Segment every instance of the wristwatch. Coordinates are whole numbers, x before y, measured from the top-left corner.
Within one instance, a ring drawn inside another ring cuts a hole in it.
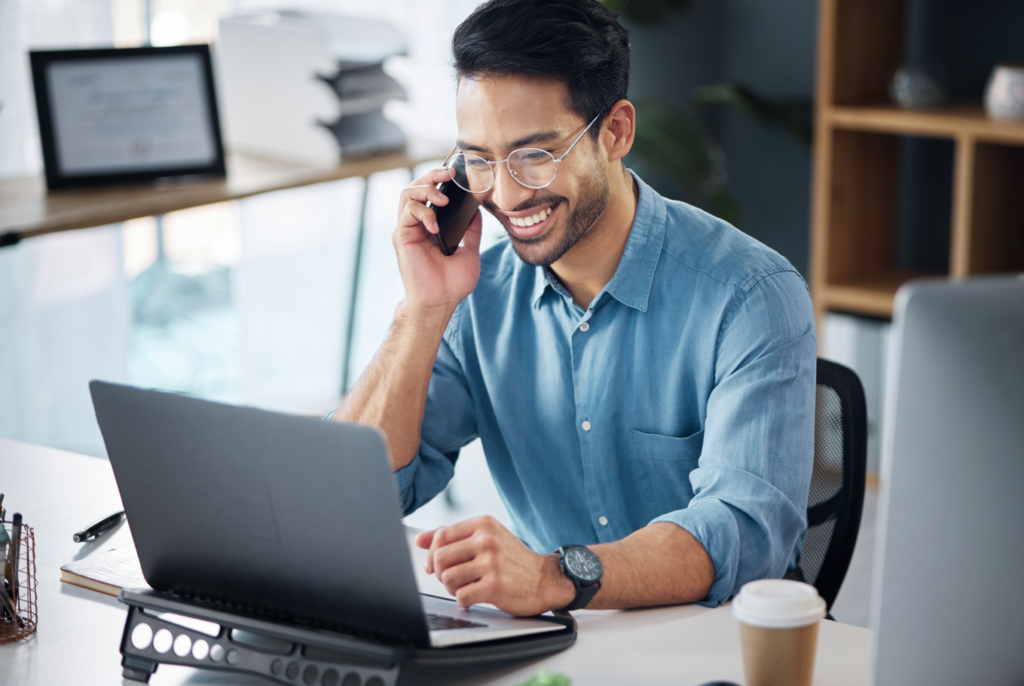
[[[589,603],[600,588],[603,571],[603,566],[598,556],[586,547],[581,545],[570,545],[560,547],[557,552],[560,556],[560,566],[563,573],[572,581],[576,588],[576,595],[573,601],[560,611],[570,611],[583,608]]]

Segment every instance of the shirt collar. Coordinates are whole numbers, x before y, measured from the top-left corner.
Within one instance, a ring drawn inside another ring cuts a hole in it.
[[[532,303],[534,308],[539,308],[541,299],[549,287],[557,292],[561,285],[558,281],[556,276],[550,272],[550,267],[534,267],[535,278]]]
[[[630,170],[639,190],[637,209],[623,255],[613,277],[604,290],[623,304],[643,312],[647,311],[651,287],[665,237],[667,212],[664,199]],[[560,284],[548,268],[535,267],[535,280],[533,292],[533,306],[538,308],[542,297],[549,287],[556,291],[563,290]]]
[[[631,171],[639,190],[639,198],[634,219],[623,255],[614,275],[605,288],[610,295],[624,304],[642,312],[646,312],[654,276],[665,238],[667,213],[665,200]]]

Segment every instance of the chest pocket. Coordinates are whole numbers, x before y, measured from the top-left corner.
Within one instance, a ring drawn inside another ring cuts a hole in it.
[[[697,468],[702,450],[704,430],[687,437],[681,438],[630,430],[630,443],[634,460],[645,492],[648,521],[668,512],[684,508],[695,495],[689,478],[690,473]]]

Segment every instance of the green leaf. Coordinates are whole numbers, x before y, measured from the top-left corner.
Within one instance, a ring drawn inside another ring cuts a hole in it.
[[[693,96],[696,103],[703,106],[714,105],[724,106],[743,113],[767,126],[780,129],[792,135],[808,148],[812,147],[812,104],[809,98],[772,99],[760,94],[748,86],[737,82],[725,82],[694,89]]]
[[[672,178],[691,200],[725,220],[738,225],[739,217],[738,205],[727,187],[726,156],[691,111],[656,101],[649,101],[636,104],[636,131],[631,152],[655,171],[663,173]]]
[[[604,5],[626,19],[641,24],[653,25],[659,23],[672,13],[689,9],[690,0],[603,0]]]
[[[552,673],[543,668],[528,680],[519,686],[571,686],[571,680],[566,674],[560,673]]]

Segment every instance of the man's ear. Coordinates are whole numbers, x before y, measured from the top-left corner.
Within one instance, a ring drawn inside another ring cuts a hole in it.
[[[634,139],[635,131],[635,110],[632,104],[627,100],[619,100],[611,107],[610,111],[602,125],[601,138],[607,153],[607,162],[614,162],[624,157],[630,150]]]

